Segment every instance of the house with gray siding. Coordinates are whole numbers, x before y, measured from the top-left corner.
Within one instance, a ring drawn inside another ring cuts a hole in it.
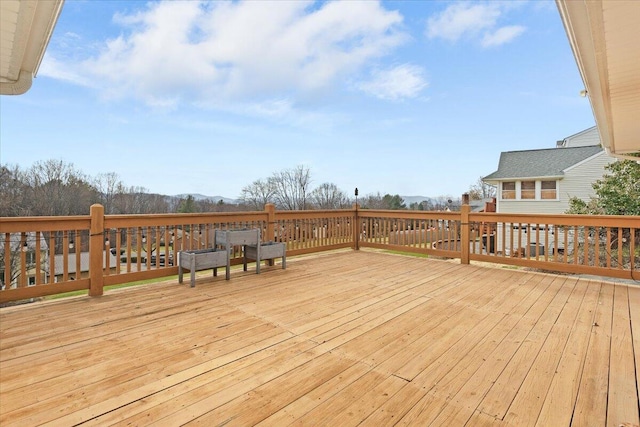
[[[573,196],[587,201],[595,195],[592,184],[604,175],[606,165],[614,161],[599,144],[597,128],[593,127],[557,142],[555,148],[503,152],[500,156],[498,167],[496,171],[484,177],[483,181],[496,186],[497,191],[496,204],[496,211],[500,213],[546,213],[553,214],[564,213],[569,207],[569,201]]]
[[[501,213],[540,214],[562,214],[568,210],[570,199],[574,197],[587,201],[596,195],[592,184],[603,177],[606,165],[616,160],[601,147],[597,128],[593,127],[556,142],[556,148],[510,151],[501,153],[497,170],[483,178],[484,182],[495,185],[497,190],[496,205],[496,212]],[[499,247],[527,248],[543,243],[535,241],[534,233],[524,234],[514,233],[514,242],[510,241],[512,230],[501,230],[501,224],[496,231]],[[544,250],[553,252],[556,248],[539,249],[541,255]],[[501,242],[502,235],[506,236],[507,242]],[[559,244],[558,250],[564,250],[563,244]],[[573,235],[568,235],[569,242],[573,240]],[[564,242],[564,236],[560,236],[560,241]],[[556,233],[552,228],[551,233]]]

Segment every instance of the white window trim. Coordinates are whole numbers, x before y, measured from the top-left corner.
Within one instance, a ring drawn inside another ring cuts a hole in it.
[[[499,200],[509,202],[519,201],[530,202],[551,202],[560,200],[560,179],[551,180],[553,179],[519,179],[521,180],[505,181],[501,181],[500,183]],[[542,181],[555,181],[556,185],[556,197],[553,199],[542,199]],[[522,199],[522,189],[521,185],[523,181],[535,181],[535,199]],[[503,191],[503,184],[506,182],[515,182],[515,199],[505,199],[502,197]]]
[[[540,190],[536,197],[540,200],[543,201],[559,201],[560,199],[560,180],[556,179],[557,180],[543,180],[537,181],[537,186],[539,186],[539,190]],[[541,195],[542,189],[542,181],[555,181],[556,185],[555,184],[556,197],[553,199],[542,199]]]
[[[519,181],[514,180],[512,181],[501,181],[499,187],[499,200],[511,201],[518,200],[519,196]],[[514,182],[515,184],[515,188],[514,190],[516,194],[514,199],[504,199],[503,196],[503,191],[505,191],[502,185],[506,182]]]

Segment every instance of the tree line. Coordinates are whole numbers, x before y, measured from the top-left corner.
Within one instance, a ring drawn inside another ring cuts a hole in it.
[[[177,197],[151,193],[144,187],[126,185],[115,172],[103,173],[91,176],[62,160],[46,160],[37,162],[28,168],[22,168],[18,165],[0,165],[0,216],[6,217],[27,216],[63,216],[88,214],[92,204],[98,203],[104,206],[106,214],[142,214],[165,213],[218,212],[263,210],[267,203],[274,203],[279,210],[342,209],[350,208],[356,201],[355,195],[345,192],[334,183],[326,182],[312,188],[312,175],[309,167],[301,166],[274,172],[271,176],[257,180],[243,187],[237,203],[215,202],[209,199],[197,200],[192,196]],[[441,196],[406,205],[401,196],[378,193],[362,196],[357,200],[360,207],[366,209],[458,210],[460,205],[460,199],[449,196]]]

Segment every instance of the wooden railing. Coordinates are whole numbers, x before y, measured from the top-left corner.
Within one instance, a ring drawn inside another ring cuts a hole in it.
[[[469,215],[470,233],[470,259],[571,273],[579,273],[640,280],[640,217],[634,216],[539,215],[474,213]]]
[[[390,211],[359,210],[358,215],[360,227],[359,236],[359,247],[365,247],[395,250],[404,252],[421,253],[442,257],[461,258],[460,236],[461,232],[461,217],[460,212],[429,212],[388,210]]]
[[[263,241],[278,241],[287,243],[287,255],[293,255],[337,249],[366,247],[460,259],[463,264],[473,260],[573,273],[581,273],[640,280],[640,217],[553,215],[513,215],[490,213],[470,213],[468,205],[463,205],[461,212],[390,211],[353,209],[322,211],[275,211],[274,205],[267,205],[265,211],[229,213],[134,215],[104,215],[102,206],[94,205],[89,216],[54,217],[0,218],[0,282],[0,302],[31,298],[77,290],[88,290],[91,296],[101,295],[105,286],[177,275],[176,259],[178,251],[211,247],[215,229],[260,228]],[[242,262],[240,248],[233,251],[233,265]]]
[[[105,215],[101,205],[93,205],[89,216],[65,217],[0,218],[0,236],[4,242],[0,255],[0,302],[32,298],[85,289],[93,296],[101,295],[105,286],[177,275],[177,253],[182,250],[200,249],[212,246],[214,229],[260,228],[263,241],[275,241],[287,243],[287,256],[344,248],[354,247],[354,210],[310,211],[275,211],[274,205],[267,205],[265,211],[251,212],[197,214]],[[232,264],[242,263],[241,248],[233,248]]]

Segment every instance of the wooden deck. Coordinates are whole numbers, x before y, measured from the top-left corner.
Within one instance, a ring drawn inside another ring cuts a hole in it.
[[[0,309],[0,426],[18,426],[197,425],[332,426],[362,425],[469,426],[610,426],[639,425],[638,389],[640,368],[640,287],[565,277],[363,251],[348,251],[290,260],[287,269],[264,267],[261,275],[235,271],[230,281],[200,275],[195,288],[173,281],[109,293],[99,298],[78,298]]]

